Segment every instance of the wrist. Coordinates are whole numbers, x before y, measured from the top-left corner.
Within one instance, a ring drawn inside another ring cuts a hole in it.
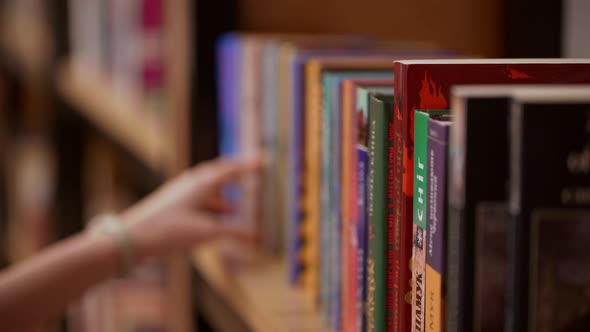
[[[118,250],[120,266],[120,274],[124,276],[131,272],[131,271],[136,264],[136,251],[127,227],[122,222],[118,216],[111,214],[104,214],[93,218],[90,223],[90,234],[95,237],[108,237],[112,240]]]
[[[139,260],[155,255],[157,253],[153,243],[156,242],[147,235],[145,231],[146,224],[144,221],[147,219],[140,210],[132,208],[121,212],[120,217],[121,223],[125,225],[126,227],[129,238],[134,250],[136,259]]]

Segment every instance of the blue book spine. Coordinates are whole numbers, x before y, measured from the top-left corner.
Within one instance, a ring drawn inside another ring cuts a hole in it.
[[[226,156],[232,156],[240,153],[239,136],[240,138],[239,127],[240,119],[239,104],[241,61],[241,51],[240,53],[241,40],[239,35],[233,33],[229,33],[221,37],[217,44],[216,54],[218,61],[217,69],[218,127],[220,135],[219,150],[221,155]],[[224,190],[224,194],[228,200],[235,202],[239,201],[239,190],[237,186],[233,186]]]
[[[332,328],[336,331],[340,331],[341,315],[341,270],[340,266],[341,258],[341,213],[340,189],[341,177],[341,168],[342,160],[340,144],[341,140],[341,126],[340,97],[339,83],[338,86],[331,91],[333,100],[332,107],[332,123],[334,124],[332,132],[332,147],[331,151],[334,162],[332,170],[331,189],[332,212],[331,219],[331,237],[330,241],[332,256],[332,278],[331,292],[332,296]]]

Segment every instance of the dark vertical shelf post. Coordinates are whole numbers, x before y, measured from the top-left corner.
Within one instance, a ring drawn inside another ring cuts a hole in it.
[[[58,222],[58,238],[63,238],[81,230],[83,225],[82,161],[85,134],[82,128],[82,120],[72,111],[59,95],[52,84],[51,98],[55,112],[53,137],[56,151],[58,169],[57,173],[56,218]],[[53,65],[53,70],[57,69],[57,61],[69,55],[70,49],[68,34],[68,0],[55,0],[50,8],[50,23],[54,30],[54,36],[56,55]]]
[[[192,36],[195,56],[193,70],[191,77],[192,82],[191,87],[191,159],[193,163],[209,159],[217,156],[217,139],[218,131],[216,110],[217,100],[216,89],[217,85],[216,78],[215,45],[216,39],[224,33],[238,29],[238,0],[221,0],[219,1],[199,1],[193,2],[193,9],[194,15]]]
[[[215,49],[215,41],[224,33],[238,29],[238,0],[226,0],[210,1],[202,0],[192,2],[192,14],[193,19],[191,32],[194,58],[191,75],[191,88],[190,115],[191,127],[190,131],[191,161],[194,164],[217,156],[218,136],[217,113],[217,91]],[[212,331],[205,318],[198,314],[199,309],[196,305],[196,301],[192,300],[195,319],[195,327],[197,331]]]

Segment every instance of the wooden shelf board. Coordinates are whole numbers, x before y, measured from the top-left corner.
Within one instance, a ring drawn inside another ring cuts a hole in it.
[[[0,14],[0,49],[7,58],[6,60],[16,74],[28,81],[40,80],[43,76],[54,54],[54,48],[53,37],[47,24],[42,17],[37,17],[32,13],[27,13],[26,10],[19,10],[14,8]]]
[[[285,262],[276,258],[252,257],[245,260],[225,259],[220,246],[203,247],[193,254],[192,261],[202,283],[197,285],[196,301],[215,327],[224,331],[237,331],[236,324],[225,314],[220,316],[215,313],[231,311],[246,326],[248,331],[261,332],[286,331],[291,332],[307,331],[314,332],[331,332],[322,322],[318,312],[306,301],[302,291],[288,285]]]
[[[102,131],[119,143],[150,168],[158,172],[164,171],[168,154],[165,150],[168,139],[162,119],[158,118],[157,114],[147,112],[143,106],[140,98],[122,94],[113,89],[107,76],[75,61],[70,61],[61,67],[56,77],[58,91],[78,112]]]

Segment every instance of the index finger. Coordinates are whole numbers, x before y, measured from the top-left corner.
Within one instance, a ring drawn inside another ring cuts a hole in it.
[[[234,181],[246,174],[259,170],[264,165],[264,158],[257,156],[253,157],[234,159],[219,159],[206,166],[206,167],[210,168],[211,180],[214,186],[219,186],[229,182]]]

